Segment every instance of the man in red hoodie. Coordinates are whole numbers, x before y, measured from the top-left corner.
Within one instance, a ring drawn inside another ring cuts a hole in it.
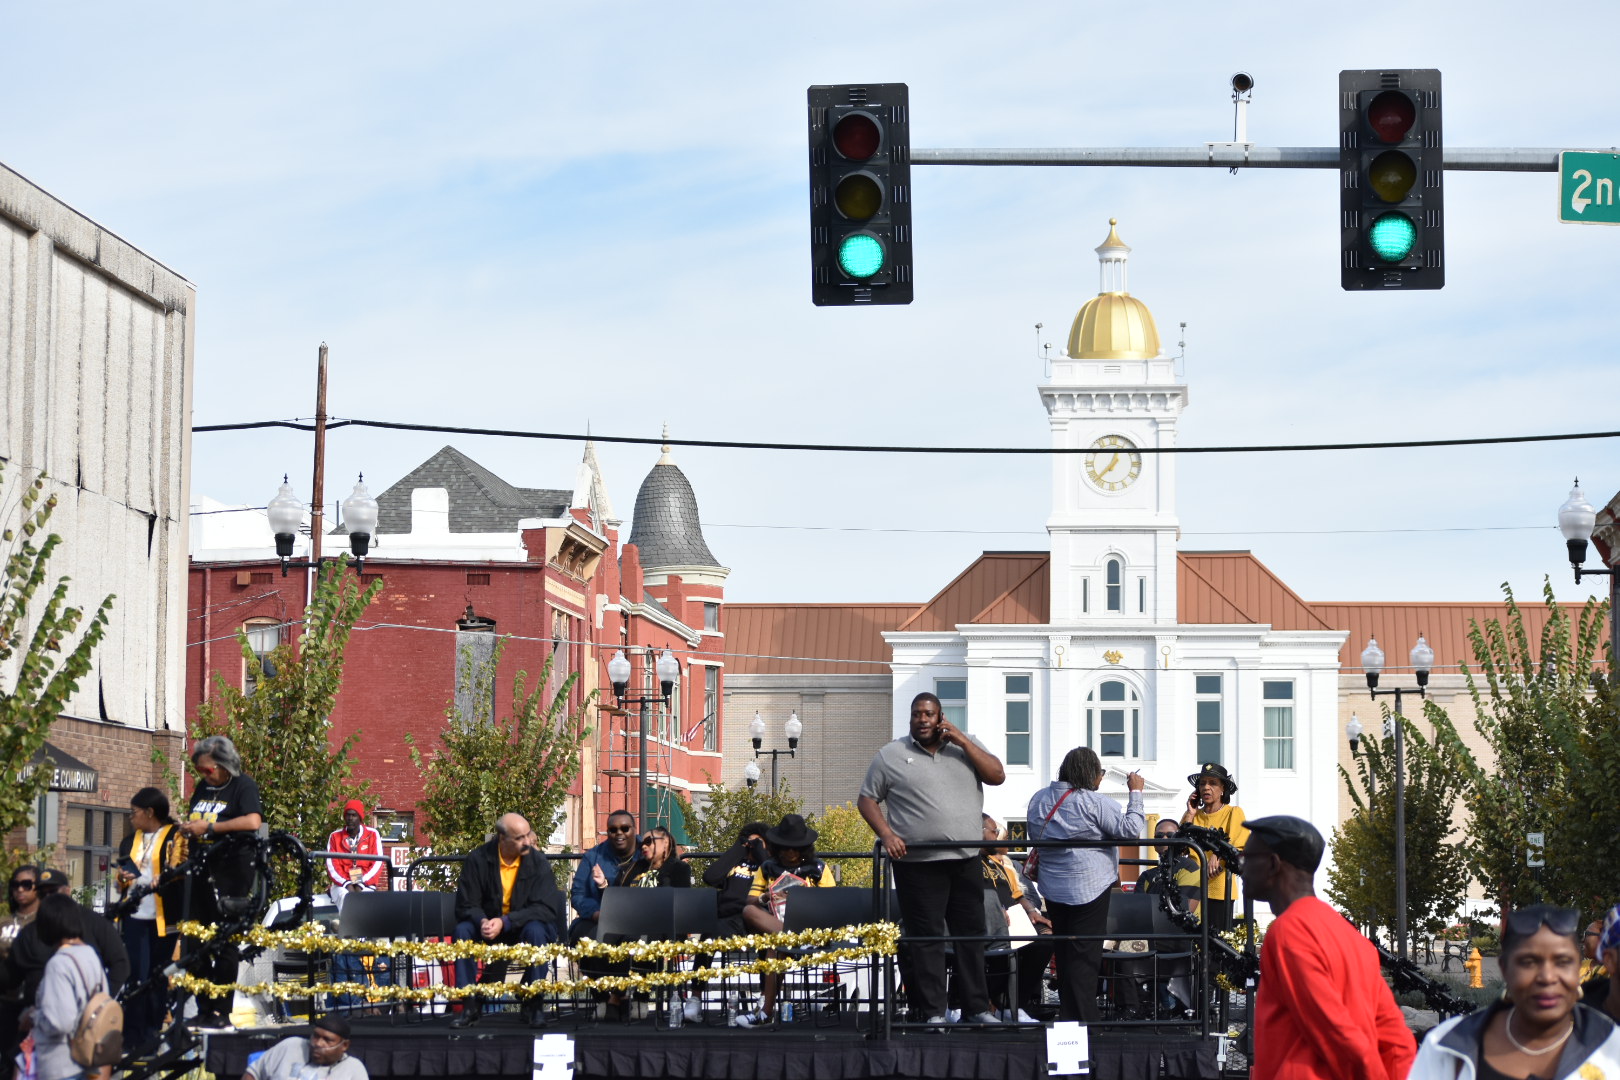
[[[1260,957],[1251,1080],[1405,1080],[1416,1053],[1416,1043],[1381,973],[1377,950],[1343,916],[1315,896],[1312,879],[1325,849],[1322,835],[1304,819],[1280,815],[1248,821],[1249,838],[1243,850],[1242,875],[1246,895],[1268,902],[1276,917],[1268,929]]]
[[[384,862],[374,859],[345,858],[340,856],[327,859],[331,897],[340,910],[348,893],[356,891],[370,891],[387,886]],[[382,852],[380,836],[377,830],[364,824],[365,806],[361,799],[351,799],[345,805],[343,826],[331,833],[327,843],[328,850],[353,855],[381,856]]]

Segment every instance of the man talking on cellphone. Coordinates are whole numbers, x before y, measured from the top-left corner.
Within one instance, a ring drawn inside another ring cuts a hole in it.
[[[937,696],[925,692],[912,699],[909,734],[885,745],[872,760],[856,806],[882,842],[892,862],[905,936],[979,938],[985,935],[983,881],[977,850],[982,840],[983,785],[999,786],[1005,779],[1004,765],[977,740],[946,721]],[[903,943],[908,991],[917,1011],[931,1024],[946,1023],[946,963],[944,942]],[[974,1023],[999,1023],[990,1006],[982,940],[956,941],[956,978],[961,991],[963,1021]],[[910,848],[909,843],[971,840],[961,848]]]

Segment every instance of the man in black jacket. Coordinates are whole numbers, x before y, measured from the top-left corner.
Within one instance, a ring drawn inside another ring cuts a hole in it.
[[[495,822],[495,838],[474,850],[464,860],[455,900],[456,941],[481,941],[492,944],[542,944],[558,942],[565,908],[564,900],[545,855],[536,849],[537,839],[527,819],[516,813],[508,813]],[[451,1020],[451,1028],[464,1028],[478,1022],[482,1007],[475,997],[464,1000],[461,1012]],[[472,985],[476,979],[476,960],[459,958],[455,963],[456,986]],[[539,1008],[524,1002],[525,1019],[534,1027],[542,1023]],[[525,983],[540,979],[544,966],[530,966],[525,973]]]
[[[716,901],[720,936],[738,936],[749,932],[743,923],[742,912],[753,884],[754,873],[765,860],[767,855],[764,837],[770,826],[762,822],[752,822],[743,826],[738,835],[737,842],[703,871],[704,883],[721,891]]]

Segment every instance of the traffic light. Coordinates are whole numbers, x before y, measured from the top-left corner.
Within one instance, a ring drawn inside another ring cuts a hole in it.
[[[906,83],[811,86],[808,90],[812,272],[812,298],[815,305],[906,304],[913,300],[911,237],[910,156],[908,93]]]
[[[1443,153],[1441,115],[1441,75],[1437,69],[1341,70],[1340,74],[1341,284],[1344,290],[1437,289],[1444,285],[1443,202]]]

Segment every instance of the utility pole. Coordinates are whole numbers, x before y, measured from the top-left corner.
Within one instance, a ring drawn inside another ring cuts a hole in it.
[[[324,464],[327,417],[326,407],[327,393],[328,347],[324,342],[319,345],[316,404],[311,516],[311,533],[310,562],[318,566],[321,558],[324,497]]]

